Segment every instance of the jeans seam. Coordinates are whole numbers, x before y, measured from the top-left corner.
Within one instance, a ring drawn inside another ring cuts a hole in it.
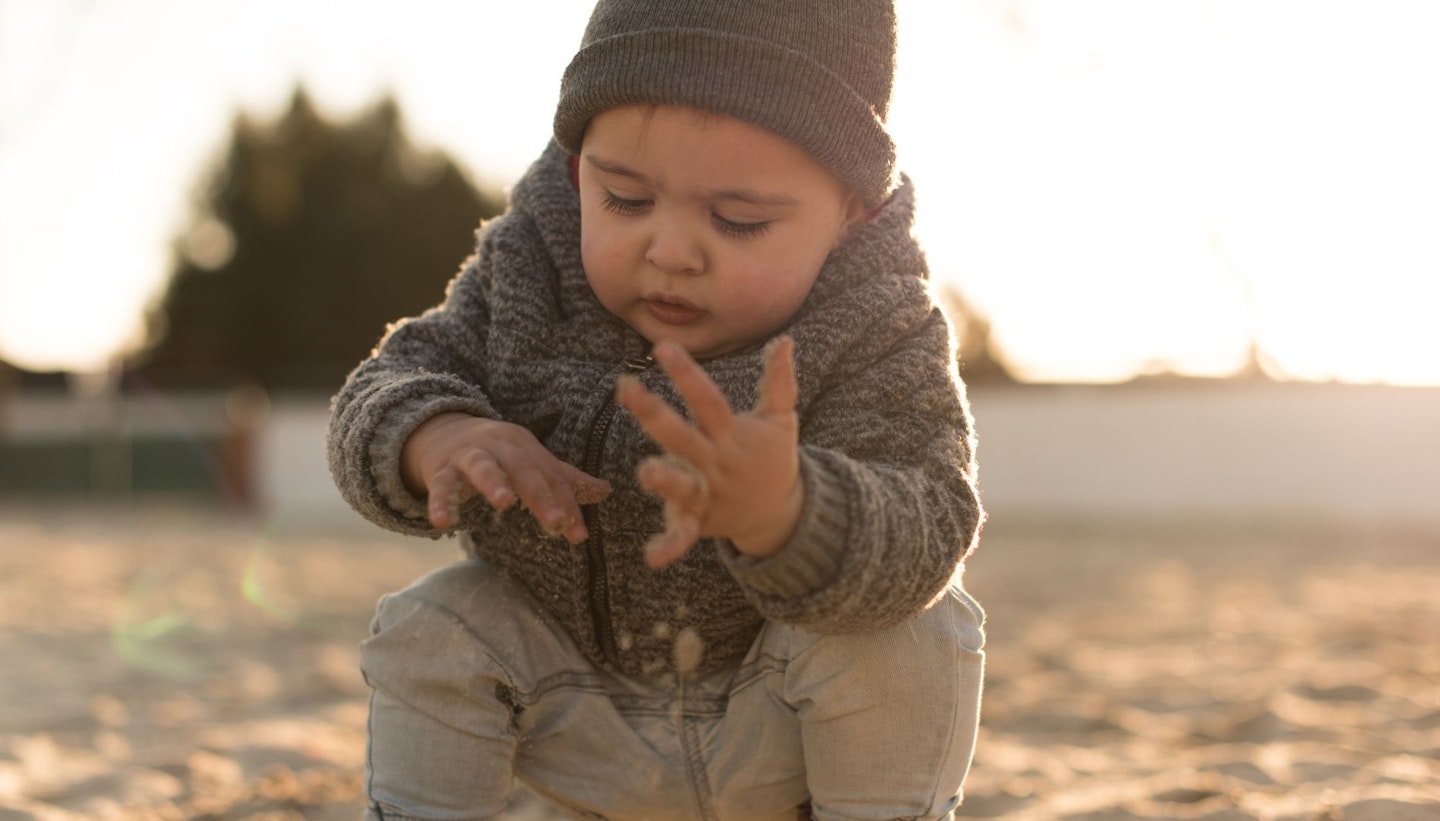
[[[944,764],[952,753],[954,744],[954,727],[959,715],[960,703],[960,697],[953,698],[949,716],[945,726],[951,728],[950,732],[943,734],[943,741],[938,759],[941,765],[935,769],[934,780],[930,789],[930,806],[925,807],[927,814],[935,808],[935,804],[940,796],[939,791],[940,781],[944,773]],[[957,671],[955,684],[957,692],[963,681],[964,675],[959,652],[957,651],[956,663],[953,668]]]
[[[390,697],[409,708],[452,730],[467,736],[476,737],[477,733],[472,730],[457,725],[443,717],[435,711],[423,708],[409,699],[404,698],[389,688],[372,686],[372,705],[375,691],[383,691]],[[495,693],[496,699],[506,706],[512,717],[510,727],[512,734],[517,730],[514,719],[519,716],[511,706],[499,698],[499,694]],[[367,720],[367,734],[369,729]]]
[[[768,675],[776,673],[783,674],[787,665],[786,660],[769,653],[761,653],[756,660],[743,666],[738,672],[728,692],[727,697],[732,698],[738,693],[759,682],[763,681]]]
[[[516,692],[524,692],[517,684],[516,677],[511,669],[499,658],[492,653],[489,645],[473,627],[459,614],[445,605],[422,596],[402,593],[400,596],[420,603],[442,614],[465,632],[481,650],[485,656],[505,678],[505,684]]]
[[[373,727],[375,691],[372,687],[369,697],[366,721],[366,735],[364,793],[367,801],[378,817],[383,821],[384,817],[377,803],[373,799],[373,784],[375,768],[373,754]]]
[[[493,652],[484,638],[458,613],[444,604],[423,596],[403,592],[392,596],[418,602],[442,614],[465,632],[476,644],[503,677],[501,683],[514,694],[517,705],[523,707],[532,705],[551,690],[569,687],[595,692],[604,692],[605,688],[595,682],[593,674],[574,671],[565,671],[554,673],[534,682],[532,688],[528,690],[520,686],[518,677],[507,663]]]
[[[690,716],[686,708],[686,688],[683,678],[680,685],[679,699],[675,713],[682,751],[686,760],[692,795],[701,818],[705,821],[717,821],[713,805],[713,798],[697,728],[698,721]]]
[[[954,728],[959,718],[962,701],[958,697],[952,700],[950,714],[945,725],[953,729],[945,735],[938,761],[942,764],[936,769],[930,791],[930,805],[925,808],[927,816],[936,809],[935,804],[940,797],[939,791],[940,781],[944,773],[944,762],[952,755],[955,744]],[[956,679],[954,683],[957,689],[963,684],[965,677],[965,666],[963,656],[973,653],[982,653],[984,650],[973,650],[959,642],[947,646],[952,647],[955,655],[954,664],[946,667],[955,671]],[[967,595],[958,601],[970,617],[983,625],[983,615],[978,615],[966,600],[971,598]],[[949,618],[951,619],[950,632],[958,636],[964,634],[955,623],[956,617],[952,609]],[[983,626],[981,643],[983,649]],[[945,796],[948,801],[952,796]],[[983,667],[981,674],[983,682]]]
[[[387,808],[378,802],[371,800],[369,803],[369,809],[382,821],[423,821],[425,820],[410,815]],[[472,821],[487,821],[487,819],[482,817],[477,817]]]

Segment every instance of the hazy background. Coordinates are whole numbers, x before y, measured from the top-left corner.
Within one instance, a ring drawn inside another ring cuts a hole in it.
[[[891,125],[922,196],[922,233],[939,279],[959,286],[975,309],[992,320],[997,347],[1016,376],[1041,381],[1114,381],[1157,370],[1219,375],[1241,368],[1254,341],[1272,373],[1297,378],[1425,384],[1440,383],[1440,326],[1426,315],[1440,293],[1440,248],[1432,238],[1440,212],[1440,119],[1433,116],[1440,66],[1440,7],[1419,0],[1366,3],[1234,0],[1067,2],[900,0],[901,50]],[[416,142],[451,154],[475,183],[502,189],[516,178],[547,140],[558,80],[583,31],[589,0],[414,2],[400,15],[392,4],[247,0],[3,0],[0,4],[0,356],[31,368],[94,368],[142,338],[140,314],[159,293],[172,266],[170,247],[195,212],[197,184],[218,161],[237,109],[263,120],[279,117],[298,81],[309,87],[321,112],[343,118],[393,92]]]
[[[1440,3],[1225,0],[899,0],[901,53],[891,125],[921,197],[921,229],[942,301],[956,323],[980,441],[981,491],[991,517],[965,580],[990,613],[986,705],[964,816],[1038,821],[1410,821],[1440,814],[1440,322],[1440,151]],[[327,399],[392,319],[434,303],[470,247],[477,220],[503,209],[506,189],[545,145],[559,78],[582,33],[590,0],[382,3],[291,0],[0,0],[0,821],[351,819],[361,807],[366,695],[356,656],[377,596],[456,556],[454,542],[399,538],[363,522],[340,501],[324,466]],[[556,817],[517,791],[514,819]]]

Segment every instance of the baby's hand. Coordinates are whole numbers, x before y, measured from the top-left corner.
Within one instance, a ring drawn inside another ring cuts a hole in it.
[[[665,501],[665,529],[646,544],[646,560],[656,568],[681,558],[702,536],[728,537],[740,552],[757,557],[773,554],[789,539],[800,516],[803,499],[798,460],[798,423],[795,411],[796,391],[792,340],[783,336],[767,346],[757,405],[750,412],[736,415],[718,388],[680,346],[669,342],[658,345],[654,354],[676,386],[695,420],[694,426],[633,378],[622,378],[617,387],[618,400],[666,451],[666,457],[644,461],[638,470],[639,483]]]
[[[458,413],[444,413],[427,420],[414,431],[403,447],[401,460],[404,482],[417,495],[428,496],[428,513],[432,526],[442,530],[458,524],[461,504],[478,494],[498,510],[506,510],[518,500],[548,532],[578,543],[588,538],[579,505],[598,502],[610,493],[609,483],[589,475],[555,457],[527,429],[515,424]]]

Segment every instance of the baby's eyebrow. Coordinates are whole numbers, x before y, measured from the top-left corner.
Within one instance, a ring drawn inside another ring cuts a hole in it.
[[[754,205],[784,207],[792,207],[800,204],[799,200],[789,194],[759,192],[747,189],[717,189],[703,192],[703,198],[710,200],[732,200]],[[653,187],[653,182],[645,174],[622,164],[604,159],[591,154],[585,154],[584,160],[601,172],[628,178],[647,186]]]
[[[650,184],[649,178],[637,171],[621,164],[599,158],[592,154],[586,154],[584,158],[586,162],[602,172],[631,178],[645,184]]]
[[[800,204],[798,200],[787,194],[779,193],[773,194],[763,193],[742,189],[726,189],[709,192],[709,199],[718,199],[733,200],[755,205],[783,207],[792,207]]]

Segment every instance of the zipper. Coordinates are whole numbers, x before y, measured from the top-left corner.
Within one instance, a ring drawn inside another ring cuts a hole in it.
[[[589,535],[586,543],[588,605],[594,633],[604,658],[618,669],[620,665],[611,611],[607,566],[604,550],[604,539],[598,526],[598,513],[594,505],[582,508],[582,515]],[[605,442],[610,428],[619,410],[612,387],[591,424],[587,437],[581,469],[589,475],[598,476]],[[653,365],[653,356],[645,355],[627,358],[623,363],[625,372],[639,374]]]

